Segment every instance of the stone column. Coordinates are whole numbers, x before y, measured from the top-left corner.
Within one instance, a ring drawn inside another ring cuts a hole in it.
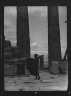
[[[58,10],[58,6],[48,6],[48,59],[49,65],[48,65],[50,69],[51,62],[53,62],[56,61],[54,62],[61,60],[61,48],[60,39],[60,35],[59,22],[59,17]]]
[[[68,51],[67,48],[63,59],[65,62],[66,59],[66,55],[68,60]]]
[[[41,55],[39,56],[40,60],[40,69],[43,70],[44,68],[44,55]]]
[[[29,25],[28,12],[28,7],[26,6],[17,6],[17,46],[19,51],[24,53],[24,56],[30,56],[30,43],[29,30]]]

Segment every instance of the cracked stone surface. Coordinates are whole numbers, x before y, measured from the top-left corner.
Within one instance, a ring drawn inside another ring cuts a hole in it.
[[[31,75],[29,77],[27,76],[23,76],[25,75],[18,77],[19,76],[11,77],[4,77],[4,90],[9,91],[53,91],[60,90],[64,91],[65,90],[66,91],[68,87],[67,84],[68,86],[68,74],[62,74],[54,75],[50,73],[47,71],[41,71],[39,72],[40,78],[40,80],[35,80],[35,76]]]

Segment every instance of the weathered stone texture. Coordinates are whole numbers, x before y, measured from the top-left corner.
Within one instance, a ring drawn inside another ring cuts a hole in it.
[[[26,56],[30,56],[30,44],[29,31],[29,25],[28,12],[28,7],[26,6],[18,6],[17,9],[17,45],[20,52],[24,52],[25,57]]]
[[[59,17],[58,10],[58,6],[48,6],[48,57],[49,63],[49,67],[50,69],[50,64],[53,64],[50,62],[54,61],[58,61],[61,60],[61,48],[60,39],[60,35],[59,22]],[[54,64],[54,66],[55,66],[55,65]]]

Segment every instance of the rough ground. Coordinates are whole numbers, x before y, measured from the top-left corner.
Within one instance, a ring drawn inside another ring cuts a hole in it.
[[[59,91],[63,90],[61,91],[67,90],[68,85],[67,87],[68,83],[68,74],[62,74],[54,75],[50,73],[47,71],[40,71],[39,73],[41,78],[39,79],[41,80],[35,80],[35,76],[30,75],[29,77],[27,76],[23,76],[25,75],[18,77],[19,76],[11,77],[4,77],[4,90],[11,91],[52,91],[61,90]]]

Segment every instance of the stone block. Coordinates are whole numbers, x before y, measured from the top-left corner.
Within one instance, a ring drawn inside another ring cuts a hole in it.
[[[29,77],[30,73],[26,67],[25,65],[25,75],[28,75]]]
[[[17,65],[17,74],[18,76],[25,75],[25,63],[21,62],[20,61]]]
[[[50,65],[50,72],[53,74],[58,74],[59,72],[58,62],[56,61],[52,61]]]
[[[13,76],[17,75],[17,66],[16,65],[4,64],[4,76]]]
[[[64,72],[67,72],[68,70],[68,61],[59,61],[59,65],[58,63],[60,69]]]

